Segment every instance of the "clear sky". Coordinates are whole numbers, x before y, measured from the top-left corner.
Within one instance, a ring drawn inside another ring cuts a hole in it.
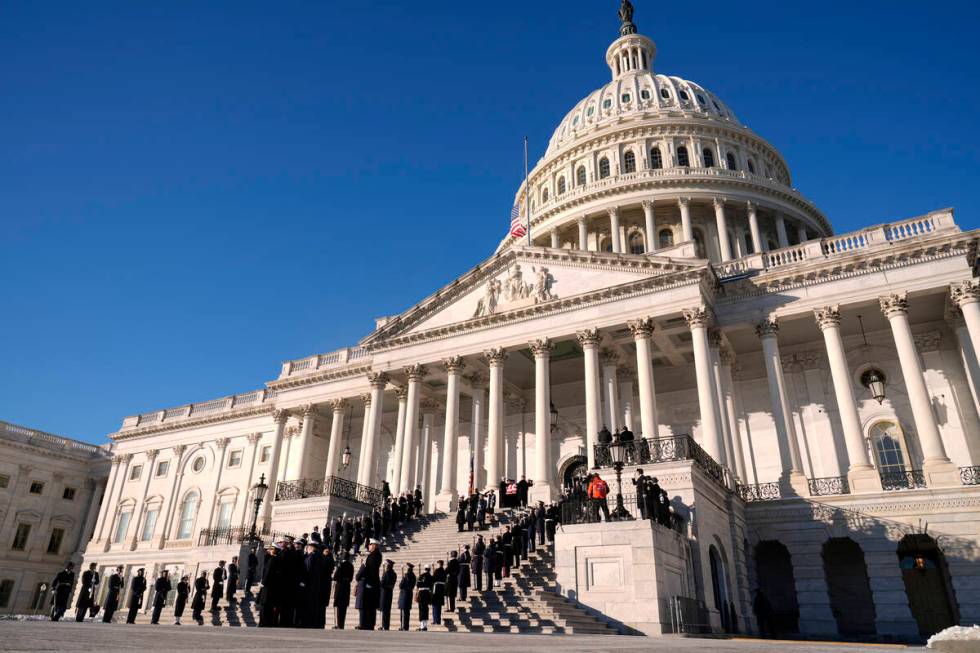
[[[374,317],[400,312],[491,254],[506,229],[509,209],[522,175],[521,139],[527,134],[536,161],[559,120],[578,100],[610,79],[603,52],[618,33],[617,0],[364,2],[35,2],[11,0],[0,6],[0,418],[99,443],[128,415],[254,389],[277,376],[281,361],[352,345],[371,330]],[[635,22],[659,47],[654,70],[698,81],[724,99],[744,122],[776,146],[790,164],[796,186],[821,208],[840,232],[953,205],[962,228],[978,227],[978,116],[980,112],[980,10],[975,2],[670,3],[636,0]]]

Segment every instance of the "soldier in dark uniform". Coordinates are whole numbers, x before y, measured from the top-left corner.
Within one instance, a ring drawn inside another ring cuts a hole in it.
[[[393,569],[394,562],[390,559],[385,561],[385,570],[380,579],[380,603],[379,608],[381,612],[381,625],[378,630],[390,631],[390,622],[394,588],[397,581],[397,576]]]
[[[486,576],[487,590],[491,590],[495,585],[494,580],[497,554],[495,540],[491,537],[484,551],[483,560],[483,570]]]
[[[89,569],[82,573],[81,584],[76,602],[76,612],[75,621],[79,623],[83,621],[87,613],[94,603],[94,597],[96,588],[100,581],[96,563],[90,563]]]
[[[185,575],[179,581],[176,588],[176,598],[174,608],[175,625],[181,625],[180,620],[183,614],[190,591],[189,576]]]
[[[518,507],[525,508],[528,502],[528,491],[529,485],[524,475],[521,478],[517,485],[517,493]]]
[[[262,588],[259,595],[259,601],[261,608],[259,622],[259,627],[275,627],[279,626],[282,604],[282,596],[285,591],[284,580],[284,565],[282,557],[282,547],[278,542],[267,552],[263,568]],[[195,605],[198,599],[195,595]]]
[[[119,606],[119,599],[122,588],[124,584],[123,573],[123,566],[118,566],[113,574],[109,576],[108,585],[108,590],[103,611],[102,623],[111,623],[115,612]]]
[[[226,594],[226,599],[230,604],[236,601],[237,586],[239,582],[240,571],[238,563],[238,557],[234,555],[228,567],[228,574]]]
[[[402,577],[398,585],[399,591],[398,608],[400,612],[400,624],[399,631],[408,631],[413,598],[416,582],[416,578],[413,570],[415,566],[411,563],[407,563],[403,570]]]
[[[251,596],[252,592],[252,587],[258,572],[258,557],[256,553],[256,549],[254,547],[249,551],[248,560],[248,569],[246,578],[245,591],[247,595]]]
[[[51,614],[51,621],[59,621],[68,607],[75,577],[73,570],[75,563],[69,562],[64,569],[57,574],[51,585],[54,593],[54,603]]]
[[[451,551],[449,555],[449,560],[446,567],[446,596],[448,603],[448,608],[450,612],[455,612],[456,606],[456,598],[459,581],[459,573],[460,565],[457,551]]]
[[[417,597],[419,621],[420,624],[418,628],[419,631],[427,631],[429,615],[429,607],[432,598],[433,584],[433,578],[430,572],[430,568],[427,564],[418,579],[417,584]]]
[[[335,622],[334,629],[344,629],[346,614],[350,602],[351,586],[354,576],[354,569],[348,553],[342,553],[333,578],[335,584],[334,591],[333,603],[335,610]]]
[[[343,526],[341,518],[337,517],[334,521],[331,527],[331,540],[334,551],[339,554],[340,551]]]
[[[423,496],[421,486],[417,485],[414,494],[414,502],[416,514],[421,517],[423,513],[424,502],[423,501]]]
[[[473,555],[472,570],[475,582],[475,591],[482,592],[483,588],[483,573],[484,555],[486,550],[486,546],[482,535],[478,535],[473,550]]]
[[[472,572],[471,568],[472,566],[473,557],[470,551],[470,545],[464,545],[464,549],[458,558],[459,569],[457,577],[457,583],[460,601],[466,601],[467,597],[467,591],[470,586],[471,580],[470,576]]]
[[[306,628],[322,628],[319,624],[321,613],[318,609],[319,605],[322,556],[317,550],[316,545],[308,544],[305,548],[305,553],[302,560],[302,572],[299,585],[299,599],[297,607],[297,612],[299,619],[299,626]]]
[[[442,623],[442,609],[445,603],[447,588],[447,571],[445,568],[443,560],[438,560],[436,568],[432,573],[433,587],[431,598],[432,616],[432,623],[438,625]]]
[[[218,604],[224,593],[224,582],[226,578],[225,561],[221,560],[218,567],[213,571],[212,578],[213,583],[211,587],[211,611],[214,612],[219,610]]]
[[[159,623],[159,618],[166,601],[167,596],[172,587],[169,577],[169,570],[163,570],[160,576],[156,579],[154,587],[153,607],[151,620],[151,624],[155,625]]]
[[[321,629],[325,627],[326,617],[326,611],[330,603],[332,581],[335,565],[335,561],[330,546],[323,547],[321,555],[322,558],[319,569],[320,574],[319,585],[319,596],[317,608],[317,627]]]
[[[202,612],[205,608],[207,592],[210,587],[206,570],[202,570],[199,577],[195,581],[195,591],[192,603],[192,618],[200,624],[203,624],[203,619]]]
[[[375,538],[368,541],[368,552],[363,569],[363,573],[358,580],[363,580],[364,584],[359,599],[361,603],[360,622],[358,628],[362,630],[374,630],[380,598],[380,572],[382,564],[382,555],[378,549],[379,543]]]
[[[379,509],[375,507],[372,514],[372,524],[375,539],[383,540],[385,534],[382,514]]]
[[[133,578],[130,589],[129,610],[127,620],[127,624],[134,624],[137,613],[143,604],[143,598],[147,585],[144,568],[137,569],[137,575]]]
[[[506,526],[503,533],[500,538],[500,543],[502,556],[502,568],[501,572],[503,577],[509,577],[513,558],[513,537],[509,526]]]
[[[545,531],[546,511],[543,502],[539,501],[537,507],[534,512],[534,517],[536,521],[536,528],[538,535],[538,544],[544,544],[546,532]]]
[[[465,505],[464,500],[460,500],[455,519],[457,526],[459,532],[463,532],[467,517],[464,505]]]

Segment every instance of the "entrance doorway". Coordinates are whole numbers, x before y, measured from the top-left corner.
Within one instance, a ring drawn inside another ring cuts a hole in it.
[[[822,555],[831,608],[837,623],[839,634],[843,636],[860,637],[874,636],[876,633],[874,604],[863,551],[857,543],[849,538],[830,538],[823,546]]]
[[[571,490],[575,485],[576,479],[581,479],[585,477],[587,473],[587,460],[585,456],[574,456],[565,462],[560,472],[562,487],[566,490]]]
[[[945,559],[935,540],[926,534],[906,535],[899,544],[897,552],[910,608],[918,626],[920,635],[925,638],[957,623],[954,613],[954,601],[950,587],[948,570]]]
[[[780,541],[770,540],[758,543],[755,549],[756,571],[758,586],[772,607],[770,627],[774,634],[792,635],[799,634],[799,611],[791,556],[787,548]]]
[[[727,573],[724,560],[715,545],[710,545],[709,550],[709,557],[712,579],[712,587],[715,606],[719,612],[723,632],[734,632],[733,615],[733,607],[730,601]]]

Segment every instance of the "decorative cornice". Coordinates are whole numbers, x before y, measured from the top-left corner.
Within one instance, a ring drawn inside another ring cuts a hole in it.
[[[314,385],[329,381],[348,378],[368,373],[370,370],[370,365],[357,365],[352,367],[340,368],[336,368],[306,375],[296,378],[289,377],[272,381],[267,383],[267,387],[278,390]]]
[[[879,297],[880,308],[883,314],[886,318],[890,318],[901,315],[907,315],[909,309],[908,292],[902,292],[900,293],[895,293]]]
[[[529,342],[529,347],[535,358],[539,358],[550,357],[550,354],[553,349],[553,344],[551,340],[547,338],[539,339]]]
[[[816,322],[821,330],[839,326],[841,321],[841,317],[839,309],[839,305],[825,306],[820,308],[814,309],[814,314]]]
[[[755,330],[756,335],[760,338],[772,337],[774,338],[778,336],[779,328],[777,318],[772,317],[770,318],[766,318],[757,323]]]
[[[233,421],[273,413],[274,406],[269,404],[251,407],[237,411],[232,411],[183,420],[178,422],[149,425],[111,434],[111,439],[118,441],[130,440],[147,435],[194,428],[205,425]]]
[[[272,412],[273,421],[278,424],[285,424],[289,417],[289,411],[279,408],[275,408]]]
[[[372,395],[369,393],[360,393],[359,398],[365,406],[365,410],[371,405],[372,401]]]
[[[460,374],[465,367],[465,359],[461,356],[453,356],[443,360],[443,365],[448,374]]]
[[[974,303],[980,301],[980,281],[976,280],[968,280],[957,283],[950,284],[950,298],[955,305],[960,308],[967,304]]]
[[[634,339],[648,338],[651,337],[655,329],[655,323],[653,319],[649,317],[626,321],[627,325]]]
[[[508,357],[508,351],[502,347],[494,348],[484,351],[484,356],[490,367],[502,367]]]
[[[576,335],[579,342],[582,347],[596,347],[601,343],[602,335],[598,328],[591,329],[587,329],[579,332]]]
[[[300,406],[300,411],[303,417],[305,418],[313,416],[316,414],[316,405],[312,403],[308,403]]]

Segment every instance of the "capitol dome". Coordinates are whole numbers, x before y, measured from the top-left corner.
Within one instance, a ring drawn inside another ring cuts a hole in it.
[[[792,186],[789,167],[773,146],[744,125],[723,100],[700,84],[654,71],[655,41],[636,32],[631,2],[622,0],[620,35],[608,48],[604,57],[613,79],[587,95],[562,118],[549,141],[545,154],[528,174],[529,202],[522,183],[514,200],[529,234],[511,233],[497,249],[527,245],[633,254],[702,258],[717,263],[786,247],[833,234],[827,218]]]

